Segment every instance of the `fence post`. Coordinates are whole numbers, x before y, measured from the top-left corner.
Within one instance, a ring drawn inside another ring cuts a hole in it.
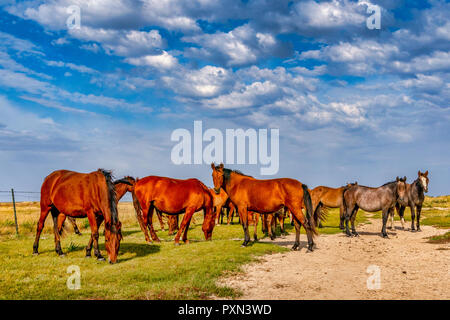
[[[15,198],[14,194],[14,190],[13,188],[11,189],[12,197],[14,212],[15,225],[16,231],[16,235],[19,235],[18,229],[18,225],[16,211]]]

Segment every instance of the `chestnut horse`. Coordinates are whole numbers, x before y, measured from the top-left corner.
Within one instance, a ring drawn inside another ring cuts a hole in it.
[[[245,234],[245,238],[242,245],[246,247],[250,239],[248,225],[248,211],[253,211],[262,214],[272,213],[283,207],[287,207],[290,210],[294,217],[296,232],[296,240],[292,249],[295,250],[299,247],[300,228],[302,224],[305,227],[308,240],[308,250],[312,252],[314,243],[313,238],[317,233],[313,218],[313,213],[311,199],[306,185],[303,184],[296,180],[287,178],[278,179],[260,180],[245,175],[238,171],[234,171],[224,168],[223,163],[216,167],[213,162],[211,165],[214,188],[217,194],[220,192],[220,188],[223,188],[231,200],[237,208]],[[302,213],[303,202],[306,206],[306,217]]]
[[[121,231],[121,223],[118,217],[115,188],[110,171],[101,169],[87,174],[64,170],[55,171],[45,178],[41,188],[41,198],[40,202],[41,212],[40,218],[38,223],[35,241],[33,245],[33,253],[38,254],[39,239],[47,216],[51,212],[54,224],[55,248],[58,255],[63,255],[60,243],[60,236],[58,226],[58,219],[63,220],[65,216],[76,217],[88,217],[91,228],[91,236],[86,251],[86,256],[89,258],[93,242],[94,246],[94,253],[98,260],[104,260],[98,248],[98,227],[105,219],[105,245],[110,263],[116,262],[122,236]]]
[[[325,186],[319,186],[311,190],[310,191],[314,213],[317,209],[321,210],[319,206],[324,206],[324,209],[331,208],[339,208],[340,218],[340,223],[339,227],[342,231],[344,228],[344,215],[343,196],[343,192],[351,186],[358,183],[346,183],[348,185],[337,188],[333,188]],[[320,219],[317,220],[319,221],[315,221],[319,228],[323,228]]]
[[[132,176],[127,176],[122,179],[114,181],[115,190],[116,194],[116,203],[118,203],[124,195],[128,192],[132,193],[134,186],[135,180]],[[61,236],[63,229],[66,217],[72,225],[76,234],[81,235],[81,233],[77,227],[75,218],[65,215],[61,216],[58,221],[58,229]],[[142,224],[141,219],[137,218],[139,223]]]
[[[190,179],[184,180],[155,176],[150,176],[137,180],[135,186],[133,195],[135,205],[135,209],[138,215],[142,213],[144,225],[148,225],[152,233],[152,217],[154,208],[169,215],[177,215],[185,213],[179,229],[175,237],[175,244],[179,244],[179,240],[182,232],[184,231],[183,238],[184,243],[188,243],[187,234],[190,222],[192,217],[195,212],[203,209],[205,213],[203,225],[202,229],[206,240],[210,240],[214,226],[213,205],[213,199],[208,189],[203,183],[196,179]],[[151,242],[147,235],[145,232],[146,241]],[[159,241],[155,233],[154,236],[154,240]]]
[[[389,182],[377,188],[368,187],[359,185],[353,185],[343,192],[344,213],[346,222],[346,235],[350,237],[352,236],[358,236],[355,227],[355,221],[357,212],[359,208],[369,212],[374,212],[382,210],[382,220],[383,224],[381,233],[383,237],[387,238],[386,227],[388,216],[393,210],[398,200],[403,200],[406,193],[406,176],[401,180],[398,176],[395,181]],[[349,220],[351,219],[352,235],[349,230]]]

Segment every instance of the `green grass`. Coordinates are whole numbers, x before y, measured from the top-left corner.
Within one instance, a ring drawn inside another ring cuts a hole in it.
[[[438,244],[450,243],[450,231],[442,235],[430,237],[428,241],[428,242]]]
[[[0,299],[203,299],[213,295],[221,297],[237,297],[240,293],[231,289],[217,286],[215,282],[223,273],[238,272],[241,265],[255,260],[258,256],[289,250],[270,243],[252,243],[248,248],[240,248],[242,240],[229,240],[243,237],[241,225],[219,226],[214,230],[213,241],[205,242],[201,228],[201,215],[195,219],[197,224],[190,229],[188,236],[192,243],[176,246],[166,232],[157,232],[163,243],[146,244],[142,233],[139,228],[123,228],[124,239],[121,245],[118,263],[113,265],[93,259],[86,259],[84,249],[91,235],[85,231],[81,237],[69,232],[62,240],[62,247],[65,252],[66,257],[58,257],[54,251],[53,234],[44,233],[40,242],[40,256],[32,256],[33,235],[21,236],[17,239],[7,238],[0,242]],[[71,275],[66,273],[69,265],[79,265],[81,272],[81,290],[69,290],[66,285],[67,278]],[[103,234],[100,238],[100,249],[106,257]]]

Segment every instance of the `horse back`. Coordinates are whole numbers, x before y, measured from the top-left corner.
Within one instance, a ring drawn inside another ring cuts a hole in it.
[[[154,176],[150,176],[140,179],[135,186],[135,192],[138,197],[147,203],[154,202],[155,207],[164,212],[171,213],[177,213],[182,211],[189,207],[195,207],[196,209],[200,209],[206,205],[208,206],[212,206],[212,197],[207,187],[197,179],[188,179],[184,180],[165,177]]]
[[[67,215],[71,215],[76,216],[85,215],[87,210],[91,209],[97,212],[101,211],[103,212],[108,205],[108,195],[105,178],[101,172],[97,171],[89,173],[82,173],[66,170],[58,170],[46,177],[41,188],[41,206],[55,206],[60,212],[64,212]]]
[[[342,203],[342,196],[344,188],[343,187],[337,188],[333,188],[325,186],[318,186],[310,191],[311,196],[313,203],[322,202],[325,206],[329,207],[334,208],[340,207]]]

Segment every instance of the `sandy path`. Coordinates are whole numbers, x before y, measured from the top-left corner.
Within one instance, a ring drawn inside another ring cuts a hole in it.
[[[429,226],[422,226],[422,232],[411,232],[398,229],[391,232],[388,228],[389,239],[384,239],[380,236],[381,219],[370,219],[370,224],[361,224],[357,230],[361,236],[356,238],[347,238],[344,234],[322,235],[315,239],[317,247],[313,253],[306,253],[306,236],[301,234],[301,251],[263,256],[259,262],[244,266],[244,273],[227,278],[220,279],[219,284],[228,286],[241,290],[243,294],[242,299],[450,299],[450,244],[431,244],[426,242],[426,237],[444,233],[447,231]],[[370,291],[367,287],[367,279],[372,275],[366,272],[369,265],[377,265],[380,269],[381,289]],[[275,241],[284,246],[291,247],[295,236],[291,234],[285,238],[277,238]]]

